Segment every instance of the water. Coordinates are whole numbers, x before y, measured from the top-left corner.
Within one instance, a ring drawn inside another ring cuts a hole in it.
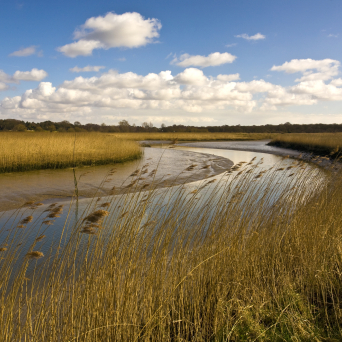
[[[204,211],[209,217],[215,212],[219,199],[225,198],[226,203],[238,203],[241,207],[246,206],[246,210],[241,210],[241,217],[252,214],[248,209],[247,198],[253,198],[253,207],[257,208],[254,214],[265,213],[281,198],[286,199],[293,207],[299,199],[293,197],[298,180],[304,183],[305,193],[302,192],[301,201],[313,195],[310,184],[311,179],[317,179],[317,175],[324,181],[324,172],[314,166],[306,165],[306,171],[311,176],[302,181],[301,176],[302,170],[299,166],[291,177],[292,169],[282,172],[262,172],[277,167],[288,168],[295,161],[274,155],[254,152],[193,147],[176,147],[176,150],[151,149],[146,147],[143,160],[116,166],[116,172],[112,176],[105,178],[113,166],[89,168],[92,172],[81,177],[79,183],[81,196],[78,200],[74,197],[68,198],[63,194],[56,205],[63,205],[63,213],[53,220],[53,226],[42,224],[48,214],[48,205],[58,196],[49,196],[42,205],[36,208],[28,206],[22,209],[3,212],[0,221],[0,247],[8,243],[8,250],[4,256],[16,251],[16,265],[20,265],[26,254],[34,244],[34,249],[43,252],[46,257],[30,263],[27,270],[28,276],[37,267],[63,249],[71,239],[78,241],[77,245],[80,249],[91,240],[90,235],[78,233],[84,225],[83,219],[87,214],[100,209],[102,204],[110,202],[109,212],[110,216],[104,220],[103,226],[114,223],[119,228],[129,218],[139,217],[141,227],[152,222],[151,229],[155,232],[162,228],[159,223],[177,205],[180,222],[191,222],[190,227],[201,221]],[[40,185],[40,189],[53,189],[66,192],[71,196],[73,192],[73,178],[71,170],[54,170],[28,173],[20,175],[5,175],[1,181],[8,180],[8,182],[19,179],[19,189],[14,190],[17,197]],[[130,173],[146,164],[145,168],[150,172],[158,166],[158,171],[153,184],[159,187],[145,203],[144,199],[150,194],[149,190],[134,192],[141,189],[139,181],[130,188],[130,193],[124,195],[120,193],[131,180]],[[241,162],[246,162],[243,167],[250,170],[248,174],[248,189],[239,189],[240,184],[238,176],[240,170],[227,173],[231,166]],[[23,228],[17,228],[21,220],[29,215],[34,219]],[[188,203],[192,203],[191,216],[182,211]],[[112,194],[113,183],[117,185],[119,193]],[[197,164],[192,171],[184,171],[188,166]],[[42,235],[46,236],[40,241],[35,243],[35,239]],[[167,184],[175,186],[166,188],[159,186]],[[254,158],[252,166],[245,165]],[[14,183],[5,190],[9,193]],[[78,170],[78,179],[84,170]],[[268,198],[264,198],[265,193],[269,193]],[[235,197],[238,188],[240,195]],[[201,169],[206,164],[209,168]],[[36,195],[42,193],[37,190]]]

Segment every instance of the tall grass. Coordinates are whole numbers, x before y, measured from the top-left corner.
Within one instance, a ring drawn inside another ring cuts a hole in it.
[[[41,238],[41,222],[45,215],[53,216],[57,207],[50,206],[45,214],[33,214],[34,219],[24,230],[13,227],[11,236],[4,240],[0,270],[0,341],[7,341],[263,341],[322,341],[331,338],[341,339],[342,305],[342,180],[340,176],[322,183],[322,174],[299,163],[284,170],[281,165],[256,175],[259,165],[251,164],[235,166],[228,179],[205,181],[191,192],[180,187],[172,188],[165,192],[153,191],[116,197],[107,202],[93,201],[76,223],[65,222],[62,234],[69,234],[68,242],[63,245],[64,235],[44,257],[32,252],[39,252],[40,246],[36,239],[26,252],[20,244],[32,231]],[[72,216],[74,208],[70,207],[68,216]],[[278,187],[275,182],[284,184]]]
[[[342,146],[342,133],[293,133],[291,134],[285,134],[277,135],[269,144],[274,146],[297,149],[302,151],[311,152],[320,155],[329,155],[333,158],[340,157],[340,149]]]
[[[135,142],[118,139],[113,135],[106,135],[98,133],[78,133],[74,134],[66,133],[32,133],[4,132],[0,134],[0,172],[7,172],[24,171],[38,169],[50,169],[72,167],[84,165],[98,165],[112,163],[118,163],[139,158],[142,153],[140,148]]]
[[[270,133],[200,133],[178,132],[172,133],[168,132],[160,133],[152,133],[115,133],[115,136],[122,139],[139,141],[144,140],[165,140],[176,141],[174,140],[183,141],[212,141],[221,140],[225,141],[234,140],[255,140],[270,139],[276,136],[278,134]]]

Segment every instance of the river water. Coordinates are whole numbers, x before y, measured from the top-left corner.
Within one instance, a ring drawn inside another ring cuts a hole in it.
[[[193,143],[189,146],[177,146],[173,148],[145,148],[143,159],[123,165],[93,167],[78,169],[77,174],[79,197],[75,198],[73,170],[50,170],[4,175],[0,176],[0,185],[3,191],[0,201],[3,211],[0,220],[0,247],[8,245],[6,255],[20,245],[17,257],[19,262],[32,246],[52,258],[56,250],[67,244],[70,237],[74,234],[82,235],[81,244],[87,243],[89,236],[85,234],[79,234],[85,212],[89,213],[100,208],[107,203],[111,215],[110,222],[118,221],[127,214],[127,204],[134,200],[136,203],[143,202],[151,191],[156,188],[140,224],[145,225],[153,217],[153,222],[158,221],[158,215],[164,215],[172,202],[189,195],[197,201],[193,211],[194,219],[200,216],[203,205],[209,205],[215,210],[215,203],[206,203],[214,191],[218,198],[223,195],[219,192],[227,191],[229,182],[235,182],[229,191],[233,193],[235,187],[239,186],[239,182],[235,178],[241,168],[251,168],[248,175],[251,185],[250,190],[255,198],[255,203],[262,200],[266,188],[275,188],[266,206],[272,206],[285,193],[291,201],[291,192],[304,169],[296,165],[295,173],[285,170],[298,162],[291,159],[285,159],[281,156],[252,151],[230,150],[224,149],[224,143],[220,142],[220,148],[207,148],[215,145],[211,143]],[[316,180],[318,174],[324,182],[324,172],[315,166],[306,164],[306,169]],[[49,207],[53,201],[55,206],[64,206],[57,217],[52,219],[47,218]],[[43,203],[38,206],[31,204],[22,206],[24,200],[33,200]],[[19,228],[22,220],[31,215],[33,220]],[[284,172],[265,172],[275,167],[284,168]],[[35,263],[31,263],[27,273],[32,271],[44,258]],[[303,197],[312,195],[310,191],[310,179],[307,178],[307,194]],[[264,178],[272,174],[266,182],[257,178],[265,171]],[[238,164],[242,167],[235,171],[230,171],[233,164]],[[51,226],[42,223],[48,220],[53,221]],[[44,235],[41,241],[36,243],[35,238]],[[261,144],[257,142],[258,152],[262,149]],[[138,169],[140,174],[131,176]],[[198,191],[206,186],[206,192]],[[131,210],[128,215],[134,215],[134,210]],[[231,201],[228,192],[227,202]],[[246,166],[252,160],[252,166]],[[152,229],[159,229],[158,224]],[[231,142],[227,142],[228,149]],[[267,209],[263,203],[263,210]],[[15,209],[21,205],[21,209]]]

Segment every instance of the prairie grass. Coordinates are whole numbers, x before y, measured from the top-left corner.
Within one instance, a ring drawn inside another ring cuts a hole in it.
[[[187,132],[181,133],[177,132],[173,133],[166,132],[162,133],[152,133],[115,133],[115,136],[122,139],[139,141],[146,140],[169,140],[173,142],[184,141],[216,141],[223,140],[221,141],[242,140],[256,140],[271,139],[278,135],[277,134],[271,133],[200,133],[191,133]]]
[[[330,155],[330,157],[335,158],[340,156],[340,149],[342,146],[342,133],[293,133],[289,134],[284,134],[278,135],[268,144],[275,146],[295,149],[304,151],[309,152],[320,155]]]
[[[34,242],[27,252],[19,243],[35,232],[38,238],[42,234],[40,227],[44,215],[36,213],[26,230],[14,230],[11,236],[5,237],[8,249],[1,252],[0,271],[0,341],[13,341],[88,341],[213,341],[341,341],[342,323],[342,175],[325,179],[317,169],[308,168],[302,163],[296,163],[287,171],[287,165],[278,165],[262,173],[262,177],[254,180],[260,165],[239,163],[229,176],[204,181],[193,191],[177,187],[164,191],[150,191],[105,199],[106,210],[101,210],[102,202],[94,199],[74,224],[68,218],[61,228],[63,233],[45,256],[40,255],[38,242]],[[24,257],[22,253],[31,253],[33,259]],[[72,205],[69,210],[70,217],[76,209]],[[55,206],[50,206],[45,213],[51,212]],[[68,241],[63,245],[68,230]],[[296,177],[287,177],[294,171]],[[99,225],[88,228],[94,222]]]
[[[122,162],[139,158],[142,153],[140,148],[135,142],[118,139],[113,135],[108,135],[97,133],[78,133],[74,134],[66,133],[32,133],[4,132],[0,134],[0,172],[9,172],[48,169],[65,168],[86,165],[97,165]]]

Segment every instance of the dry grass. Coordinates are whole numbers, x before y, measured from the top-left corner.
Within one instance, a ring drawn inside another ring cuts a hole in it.
[[[192,192],[179,187],[170,189],[166,192],[152,191],[111,198],[110,212],[99,210],[96,204],[91,204],[75,224],[71,225],[68,243],[52,243],[50,253],[39,260],[30,274],[26,274],[28,265],[36,264],[20,257],[24,244],[17,248],[17,240],[24,239],[28,230],[21,230],[10,240],[8,250],[1,253],[0,274],[0,341],[61,341],[65,342],[118,341],[153,341],[212,341],[340,341],[342,334],[342,178],[340,174],[322,183],[322,171],[306,168],[302,162],[287,170],[288,165],[278,165],[264,173],[262,178],[255,180],[259,167],[253,163],[239,163],[228,179],[205,180]],[[102,223],[102,229],[91,228],[90,223]],[[88,228],[83,228],[84,222],[89,222]],[[295,171],[296,177],[287,177]],[[64,225],[63,232],[68,226],[68,220]],[[34,242],[30,250],[37,249]],[[275,185],[279,181],[283,187]]]
[[[284,134],[278,135],[271,141],[270,145],[300,150],[320,155],[328,155],[333,158],[339,157],[341,153],[340,149],[342,146],[342,133],[295,133],[297,134],[291,133],[293,134]]]
[[[127,140],[141,141],[144,140],[168,140],[173,143],[177,143],[181,141],[216,141],[220,140],[224,141],[241,140],[257,140],[270,139],[274,138],[278,134],[270,133],[187,133],[170,133],[167,132],[163,133],[115,133],[114,135],[119,138]]]
[[[139,158],[142,153],[140,148],[135,142],[118,139],[113,135],[97,133],[79,133],[75,134],[63,133],[32,133],[2,132],[0,135],[0,172],[7,172],[24,171],[38,169],[49,169],[62,168],[86,165],[97,165],[113,163],[118,163]]]

